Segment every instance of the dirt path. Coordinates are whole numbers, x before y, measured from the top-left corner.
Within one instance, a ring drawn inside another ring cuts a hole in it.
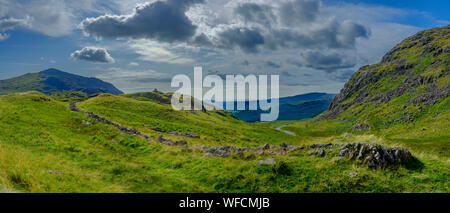
[[[289,125],[287,124],[281,126],[276,128],[276,130],[281,131],[287,134],[294,136],[296,136],[296,134],[292,132],[287,131],[282,129],[283,128]]]

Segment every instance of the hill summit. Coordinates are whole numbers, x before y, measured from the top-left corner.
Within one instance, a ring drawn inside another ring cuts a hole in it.
[[[429,120],[438,115],[442,117],[446,115],[448,121],[450,85],[449,71],[450,61],[450,25],[443,27],[422,31],[406,39],[391,50],[383,57],[380,63],[363,67],[352,76],[340,93],[336,96],[326,112],[322,114],[321,119],[339,119],[353,122],[356,129],[387,128],[402,123],[413,123],[420,121]],[[437,122],[446,120],[444,118],[434,120]]]
[[[101,93],[109,93],[117,95],[124,93],[111,84],[96,78],[89,78],[65,72],[52,68],[36,73],[30,73],[17,77],[5,80],[0,80],[0,94],[7,94],[16,92],[37,91],[49,95],[62,92],[73,91],[84,93],[90,96]]]

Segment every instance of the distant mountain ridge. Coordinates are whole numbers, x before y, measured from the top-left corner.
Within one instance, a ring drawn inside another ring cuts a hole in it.
[[[17,77],[5,80],[0,80],[0,94],[7,94],[16,92],[37,91],[49,95],[57,93],[72,91],[79,92],[86,94],[89,96],[102,93],[110,93],[116,95],[122,94],[124,93],[111,84],[96,78],[89,78],[65,72],[52,68],[36,73],[30,73]]]
[[[335,96],[335,94],[319,93],[308,93],[294,96],[279,98],[279,116],[277,120],[299,120],[307,118],[312,118],[320,114],[326,110]],[[247,122],[256,122],[260,121],[260,114],[265,112],[259,110],[228,111],[236,117]],[[254,101],[245,101],[246,110],[248,109],[250,102],[256,102]],[[235,106],[239,102],[234,102]],[[225,102],[223,106],[225,109]]]

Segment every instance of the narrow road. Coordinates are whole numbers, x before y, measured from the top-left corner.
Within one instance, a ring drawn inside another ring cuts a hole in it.
[[[287,126],[289,124],[284,124],[286,125],[283,125],[279,127],[276,128],[276,130],[281,131],[287,134],[294,136],[296,136],[296,134],[295,133],[284,130],[282,128]]]

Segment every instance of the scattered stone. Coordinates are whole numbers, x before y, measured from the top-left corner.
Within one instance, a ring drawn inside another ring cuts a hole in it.
[[[276,165],[276,162],[274,158],[270,158],[266,159],[257,161],[257,164],[258,166],[263,165]]]
[[[64,173],[62,172],[55,171],[49,170],[45,170],[46,173],[58,175],[64,175]]]
[[[322,147],[317,154],[319,157],[325,157],[326,154],[324,149]]]
[[[150,128],[153,130],[160,133],[163,133],[171,135],[186,137],[193,138],[200,138],[200,136],[188,133],[181,133],[173,131],[170,131],[158,128]]]
[[[409,165],[414,159],[411,153],[407,150],[403,148],[384,148],[380,145],[367,144],[354,142],[345,144],[321,144],[303,145],[299,147],[292,145],[288,143],[284,143],[279,146],[271,146],[268,144],[258,147],[245,147],[239,148],[234,146],[208,147],[204,145],[199,147],[205,152],[205,157],[210,157],[214,156],[223,157],[227,157],[234,153],[240,155],[246,152],[253,152],[262,155],[278,155],[296,151],[301,151],[311,149],[309,153],[313,156],[325,157],[327,154],[325,150],[327,148],[340,147],[339,155],[336,159],[340,160],[346,158],[353,160],[358,160],[374,169],[383,168],[394,165]],[[153,137],[149,137],[141,133],[136,128],[126,128],[105,118],[99,116],[91,112],[86,112],[78,108],[75,103],[70,103],[69,107],[71,111],[78,112],[86,114],[97,122],[101,122],[110,125],[114,126],[124,133],[129,134],[149,140],[153,140]],[[171,146],[175,146],[194,147],[194,145],[188,145],[186,140],[173,141],[169,139],[165,139],[162,134],[155,139],[159,143]],[[258,161],[258,164],[267,164],[272,165],[276,164],[274,158]],[[170,132],[168,133],[190,137],[200,137],[195,135],[184,133]],[[61,174],[63,173],[48,170],[47,173],[54,174]],[[166,130],[157,129],[157,131],[167,134]],[[88,125],[87,120],[82,122]],[[347,132],[343,137],[347,137]],[[112,140],[111,142],[116,142]]]
[[[354,177],[358,176],[358,173],[356,172],[351,172],[350,174],[349,172],[349,177],[353,178]]]
[[[369,130],[371,129],[371,126],[368,124],[362,123],[358,123],[354,125],[353,128],[354,131],[358,131]]]
[[[279,146],[283,148],[288,148],[292,146],[290,143],[283,143]]]
[[[83,120],[82,123],[85,125],[89,125],[92,124],[88,121]]]

